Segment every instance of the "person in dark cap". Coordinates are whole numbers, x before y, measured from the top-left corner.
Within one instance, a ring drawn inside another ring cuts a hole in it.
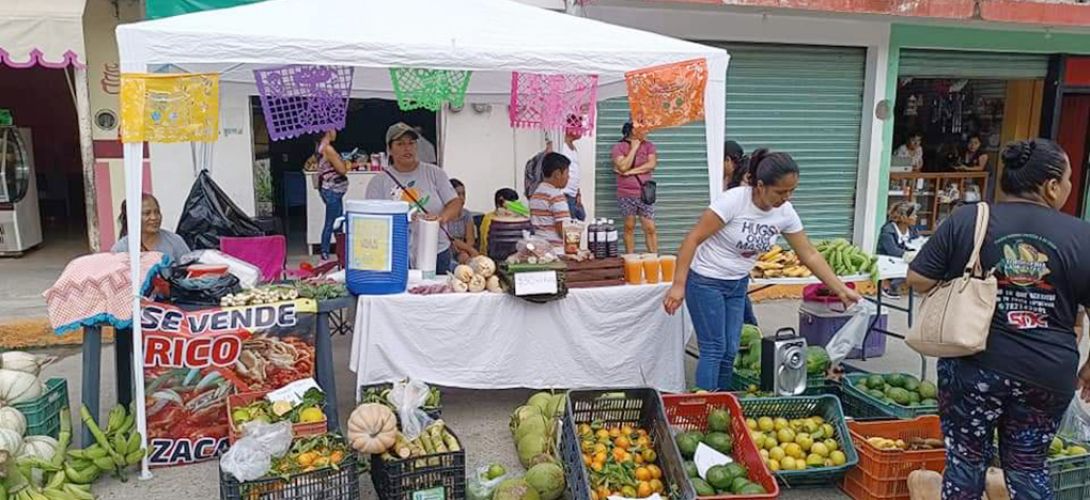
[[[419,161],[417,143],[420,136],[414,128],[404,123],[397,123],[389,127],[385,137],[391,164],[381,174],[374,176],[368,184],[364,198],[400,201],[405,201],[418,210],[418,215],[429,220],[435,220],[444,225],[461,217],[464,203],[455,190],[445,172],[436,165]],[[441,230],[439,236],[436,270],[443,271],[448,270],[451,258],[450,240],[446,232]],[[412,235],[411,246],[415,248],[415,235]]]

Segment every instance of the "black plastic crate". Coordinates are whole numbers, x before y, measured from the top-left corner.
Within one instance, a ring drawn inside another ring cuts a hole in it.
[[[359,474],[356,459],[349,453],[337,468],[329,467],[291,476],[287,479],[275,477],[240,483],[232,476],[220,470],[220,500],[356,500],[360,498]]]
[[[627,424],[647,429],[656,448],[666,493],[664,497],[676,500],[694,500],[696,496],[682,465],[682,461],[666,416],[660,394],[653,388],[631,388],[626,389],[574,390],[568,393],[566,411],[562,425],[560,453],[564,465],[568,494],[572,500],[589,500],[591,488],[588,475],[583,462],[576,430],[577,424],[598,422],[610,428]]]
[[[371,456],[371,476],[374,487],[380,500],[414,500],[415,493],[434,490],[434,494],[424,495],[425,498],[443,498],[447,500],[464,500],[466,492],[466,465],[464,443],[451,429],[447,429],[463,448],[456,452],[440,453],[400,460],[384,460],[380,454]]]

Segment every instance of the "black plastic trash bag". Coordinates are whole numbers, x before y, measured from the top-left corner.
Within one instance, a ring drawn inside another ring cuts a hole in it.
[[[219,306],[224,296],[242,291],[239,279],[231,274],[213,277],[205,276],[194,278],[188,278],[188,266],[175,266],[161,270],[160,275],[169,286],[169,300],[174,304],[184,309],[215,307]]]
[[[264,232],[258,224],[238,207],[233,202],[214,181],[206,170],[202,170],[194,183],[186,200],[176,233],[183,238],[192,250],[207,249],[219,249],[219,237],[224,236],[242,237],[253,236],[263,236]]]

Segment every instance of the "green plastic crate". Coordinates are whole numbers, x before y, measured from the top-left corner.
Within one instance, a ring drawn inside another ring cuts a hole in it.
[[[1050,459],[1046,463],[1050,476],[1055,500],[1080,500],[1090,498],[1090,454]],[[1082,446],[1090,449],[1090,445],[1063,439],[1065,447],[1073,444]]]
[[[886,412],[880,405],[871,401],[847,392],[841,384],[835,384],[829,394],[837,396],[840,400],[845,417],[859,421],[880,420],[888,420],[895,417]]]
[[[746,391],[750,385],[760,386],[760,373],[750,370],[740,370],[736,369],[733,375],[731,391]],[[815,376],[808,376],[807,381],[807,388],[802,395],[822,395],[826,394],[830,391],[831,385],[824,375],[819,375]]]
[[[26,435],[46,435],[58,439],[60,427],[60,413],[63,408],[68,407],[68,400],[67,381],[63,378],[51,378],[45,382],[46,389],[44,393],[36,399],[28,402],[12,405],[23,414],[27,421],[27,428]]]
[[[869,403],[878,407],[884,412],[890,416],[902,419],[912,419],[920,416],[938,414],[938,405],[934,405],[911,407],[882,401],[856,386],[857,381],[870,375],[865,374],[846,374],[842,386],[842,391],[844,394]]]
[[[859,459],[848,430],[840,402],[835,396],[826,395],[822,396],[806,396],[775,398],[756,398],[740,400],[744,416],[748,418],[757,419],[761,417],[781,417],[787,419],[807,418],[815,415],[820,416],[828,423],[836,428],[836,440],[840,449],[845,453],[846,461],[844,465],[803,470],[787,471],[778,471],[774,473],[779,481],[788,487],[825,486],[839,481],[849,470],[857,465]]]

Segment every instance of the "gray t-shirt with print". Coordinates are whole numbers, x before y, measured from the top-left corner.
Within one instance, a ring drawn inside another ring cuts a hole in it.
[[[452,186],[446,173],[436,165],[421,162],[414,171],[406,173],[398,171],[391,167],[373,177],[368,184],[365,195],[366,199],[404,201],[414,205],[413,197],[420,202],[429,214],[439,215],[447,203],[456,198],[457,194]],[[442,252],[450,248],[450,242],[445,233],[439,230],[438,252]],[[391,178],[391,174],[406,190],[411,191],[412,197],[408,195]]]

